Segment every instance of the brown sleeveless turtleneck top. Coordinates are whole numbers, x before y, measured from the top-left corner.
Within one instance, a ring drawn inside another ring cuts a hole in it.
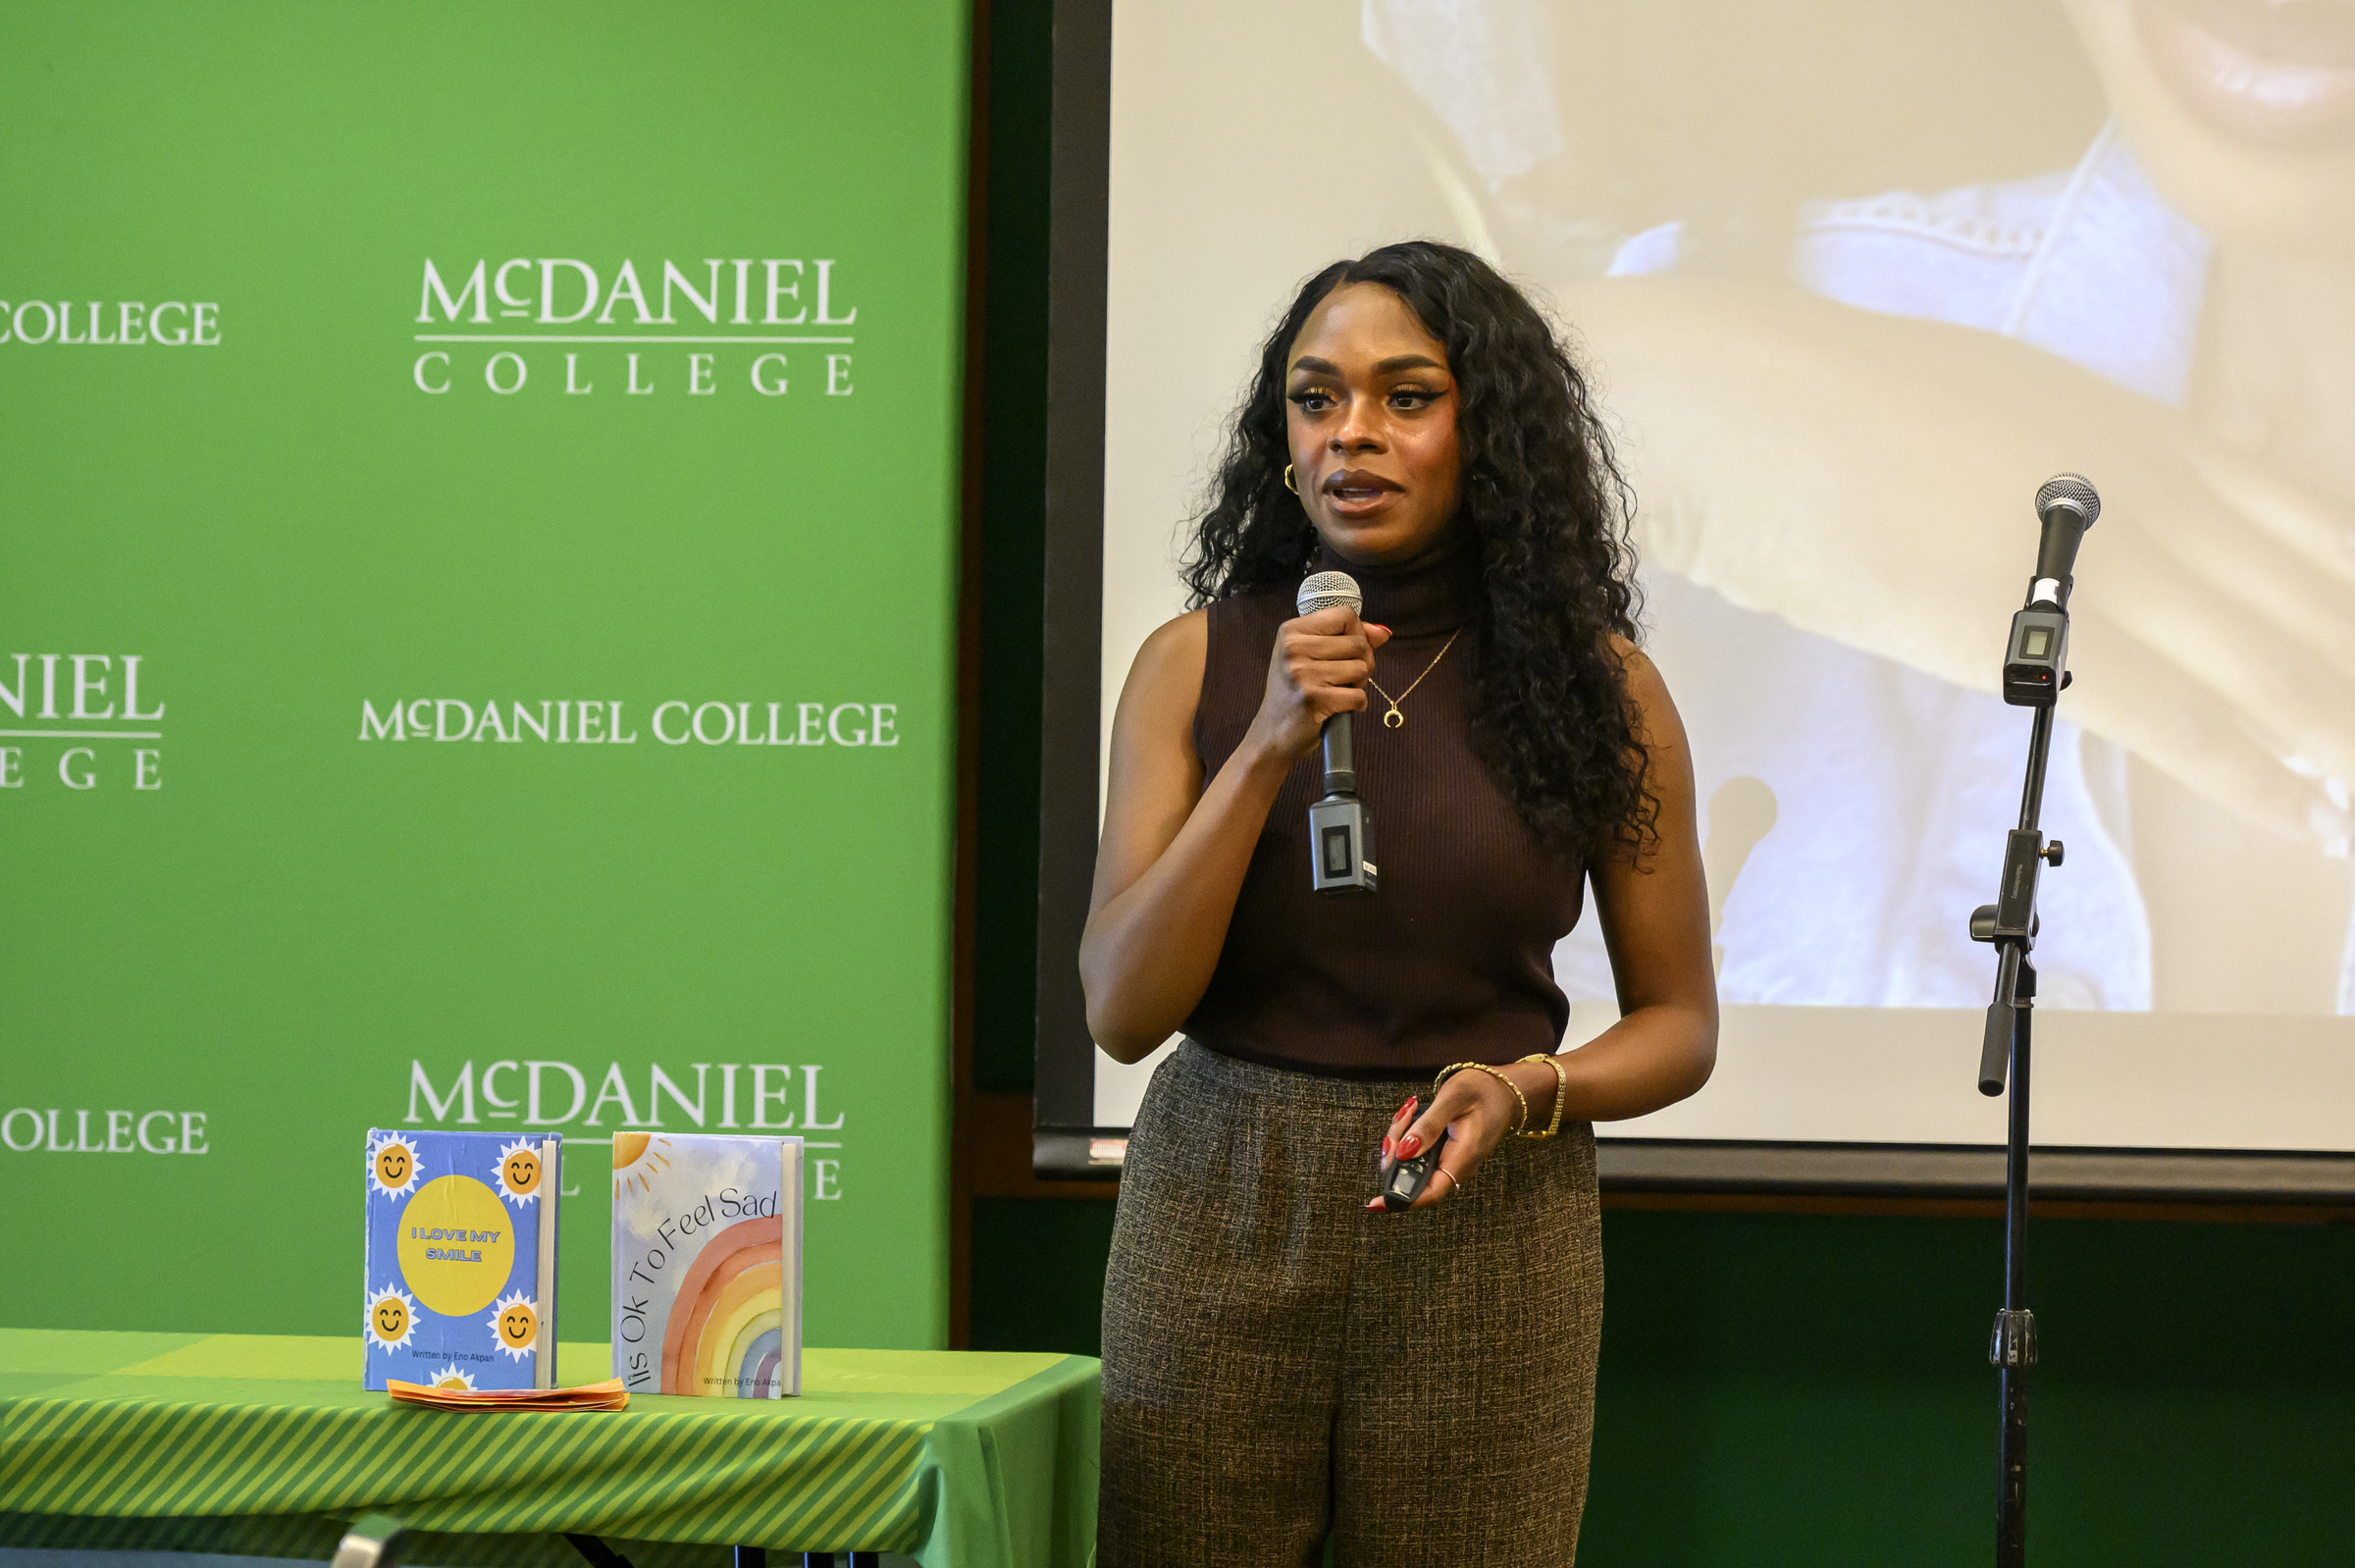
[[[1327,560],[1318,569],[1345,569],[1361,584],[1364,620],[1388,626],[1395,636],[1376,655],[1374,679],[1401,702],[1402,726],[1382,724],[1388,703],[1373,690],[1353,731],[1359,793],[1374,820],[1372,843],[1381,888],[1372,896],[1313,892],[1307,809],[1323,790],[1317,751],[1294,764],[1271,810],[1240,890],[1216,970],[1184,1032],[1218,1053],[1295,1070],[1350,1077],[1418,1077],[1466,1059],[1494,1063],[1559,1049],[1569,1008],[1551,972],[1551,950],[1580,915],[1584,868],[1540,843],[1470,741],[1467,690],[1473,619],[1480,590],[1477,559],[1461,547],[1441,557],[1386,569]],[[1295,613],[1290,591],[1224,599],[1209,606],[1207,655],[1193,733],[1206,780],[1215,777],[1244,736],[1262,702],[1277,628]],[[1464,634],[1435,666],[1432,661],[1460,627]]]

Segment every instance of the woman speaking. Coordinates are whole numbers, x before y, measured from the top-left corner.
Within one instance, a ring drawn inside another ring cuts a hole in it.
[[[1107,809],[1081,963],[1093,1037],[1117,1059],[1135,1062],[1181,1029],[1186,1038],[1154,1075],[1131,1131],[1106,1290],[1101,1564],[1316,1563],[1330,1534],[1343,1565],[1570,1564],[1584,1503],[1603,1285],[1592,1122],[1640,1116],[1696,1092],[1714,1065],[1716,1008],[1687,743],[1660,675],[1637,648],[1627,498],[1580,372],[1539,310],[1475,255],[1415,241],[1330,266],[1307,282],[1264,348],[1184,571],[1196,609],[1155,631],[1137,654],[1115,717]],[[1321,727],[1353,712],[1359,790],[1378,825],[1379,893],[1330,897],[1312,889],[1309,822]],[[1549,956],[1580,915],[1583,883],[1593,886],[1624,1017],[1599,1037],[1559,1055],[1568,1013]],[[1394,1166],[1438,1144],[1440,1158],[1413,1208],[1392,1213],[1375,1195]],[[1294,615],[1298,585],[1320,569],[1354,577],[1364,604]]]

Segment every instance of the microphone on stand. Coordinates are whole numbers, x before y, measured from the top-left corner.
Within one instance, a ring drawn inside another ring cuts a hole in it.
[[[2031,586],[2030,602],[2052,602],[2065,608],[2074,562],[2081,539],[2100,515],[2101,500],[2094,487],[2080,475],[2066,473],[2048,480],[2038,491],[2034,505],[2043,529],[2035,579]]]
[[[1377,890],[1378,872],[1370,858],[1372,851],[1372,818],[1357,795],[1353,752],[1353,714],[1342,711],[1328,718],[1320,735],[1325,795],[1309,808],[1313,888],[1322,894],[1372,894]],[[1362,596],[1356,582],[1344,572],[1331,571],[1314,574],[1301,583],[1296,599],[1296,612],[1303,616],[1331,607],[1362,608]]]
[[[2036,903],[2040,870],[2063,864],[2064,844],[2045,840],[2039,824],[2058,695],[2069,682],[2066,663],[2071,571],[2082,536],[2101,512],[2099,493],[2081,475],[2062,473],[2041,486],[2034,502],[2043,529],[2036,570],[2024,605],[2014,617],[2001,682],[2006,703],[2033,708],[2018,826],[2008,834],[1996,904],[1979,907],[1970,916],[1970,936],[1998,948],[1997,977],[1982,1041],[1977,1087],[1990,1098],[2010,1092],[2006,1164],[2006,1281],[1988,1354],[2000,1375],[2002,1423],[1999,1440],[1998,1564],[2018,1565],[2024,1561],[2025,1504],[2026,1374],[2036,1361],[2036,1325],[2026,1302],[2024,1243],[2029,1192],[2031,1022],[2038,980],[2030,955],[2041,924]]]
[[[2072,582],[2073,563],[2083,536],[2100,514],[2101,500],[2092,484],[2077,474],[2061,474],[2047,481],[2038,491],[2034,504],[2043,528],[2036,570],[2024,606],[2015,616],[2003,673],[2003,696],[2008,705],[2037,706],[2051,704],[2067,680],[2066,657],[2068,623],[2067,605]]]
[[[2066,473],[2048,480],[2038,491],[2034,502],[2043,529],[2036,571],[2024,606],[2014,614],[2001,684],[2006,703],[2035,709],[2019,828],[2009,833],[1998,901],[1975,910],[1969,922],[1971,938],[1998,946],[1999,967],[1995,1000],[1988,1008],[1978,1087],[1990,1097],[2003,1093],[2021,997],[2033,998],[2034,970],[2028,961],[2040,923],[2036,903],[2041,868],[2062,865],[2066,847],[2058,840],[2047,843],[2038,825],[2051,725],[2058,695],[2070,681],[2066,667],[2071,572],[2082,537],[2100,513],[2101,500],[2094,487],[2080,475]]]

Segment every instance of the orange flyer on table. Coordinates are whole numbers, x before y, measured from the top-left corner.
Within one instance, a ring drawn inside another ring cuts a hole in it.
[[[619,1378],[597,1384],[561,1388],[468,1390],[391,1380],[387,1385],[392,1401],[445,1410],[474,1411],[599,1411],[626,1409],[630,1395]]]

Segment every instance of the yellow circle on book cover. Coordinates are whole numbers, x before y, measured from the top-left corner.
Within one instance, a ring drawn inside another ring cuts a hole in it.
[[[449,1175],[426,1183],[408,1203],[397,1220],[396,1251],[404,1280],[421,1304],[441,1316],[468,1316],[489,1306],[507,1284],[515,1257],[512,1215],[491,1186],[469,1176]]]

